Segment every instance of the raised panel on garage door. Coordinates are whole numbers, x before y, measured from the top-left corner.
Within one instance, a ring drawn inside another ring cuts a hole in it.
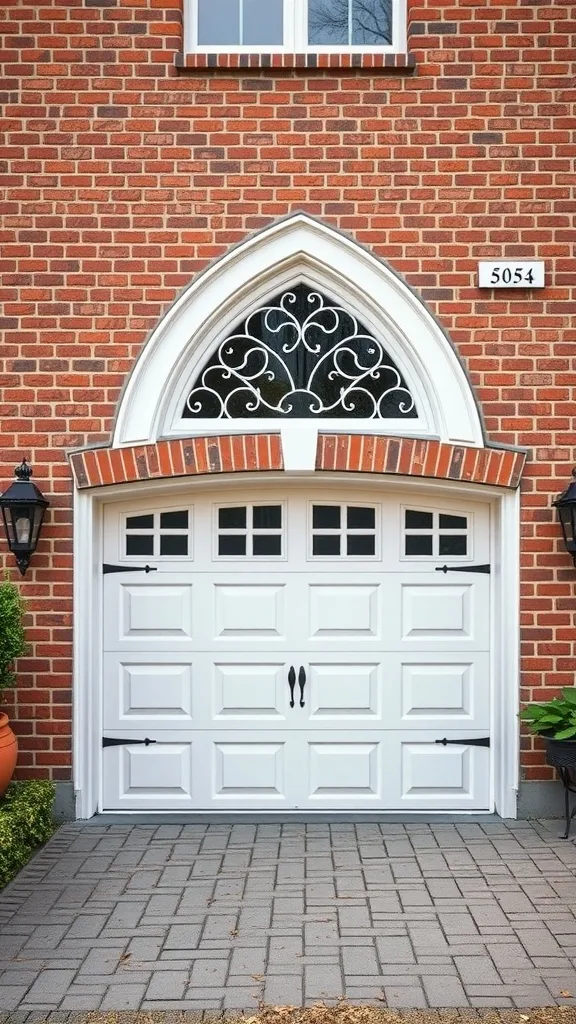
[[[392,760],[394,765],[390,795],[399,809],[446,810],[488,809],[490,805],[490,752],[489,748],[464,743],[444,746],[436,743],[437,733],[391,733]],[[463,732],[466,738],[480,737],[480,733],[468,729]]]
[[[182,650],[191,649],[197,636],[195,588],[193,574],[157,571],[151,578],[145,575],[128,572],[118,576],[114,574],[104,577],[104,647],[106,651]]]
[[[186,727],[193,728],[200,717],[199,696],[201,691],[197,677],[198,662],[191,654],[165,652],[138,654],[130,652],[122,654],[108,652],[104,656],[103,668],[105,695],[104,708],[104,730],[141,729],[154,730],[170,728],[181,729]]]
[[[385,632],[386,646],[393,650],[443,650],[448,651],[487,650],[489,646],[489,576],[458,574],[458,579],[425,573],[417,573],[406,577],[399,574],[390,574],[386,580],[386,606]]]
[[[189,730],[181,731],[172,730],[166,732],[155,728],[154,733],[155,743],[149,745],[130,743],[103,748],[103,805],[105,809],[144,810],[150,809],[183,810],[190,809],[202,803],[205,787],[203,780],[204,771],[197,742]],[[131,739],[144,739],[147,734],[140,730],[132,734]]]

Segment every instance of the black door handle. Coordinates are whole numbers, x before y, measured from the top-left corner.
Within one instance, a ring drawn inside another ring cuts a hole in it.
[[[290,689],[290,707],[294,709],[294,689],[296,681],[296,677],[295,670],[292,665],[289,670],[288,676],[288,680]]]
[[[299,670],[298,676],[298,680],[300,691],[300,701],[299,703],[301,708],[305,706],[304,698],[304,690],[306,682],[306,674],[305,670],[302,665]]]

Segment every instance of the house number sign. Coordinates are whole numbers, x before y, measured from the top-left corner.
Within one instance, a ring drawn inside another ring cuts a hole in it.
[[[544,261],[503,261],[487,262],[481,261],[478,265],[478,288],[540,288],[545,286]]]

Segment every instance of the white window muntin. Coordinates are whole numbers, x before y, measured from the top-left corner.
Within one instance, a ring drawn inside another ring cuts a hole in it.
[[[450,562],[465,562],[473,560],[474,519],[473,514],[467,510],[424,506],[415,503],[400,506],[400,558],[411,562],[439,560]],[[432,538],[432,554],[406,554],[406,540],[407,536],[423,536]],[[450,537],[461,536],[466,538],[466,554],[453,554],[439,553],[440,537]],[[431,527],[406,527],[406,512],[419,512],[431,514],[434,522]],[[440,516],[452,516],[465,519],[467,524],[465,528],[450,527],[440,527]]]
[[[308,0],[284,0],[284,40],[282,44],[249,44],[243,45],[221,44],[198,44],[198,31],[199,5],[198,0],[184,0],[185,52],[220,53],[276,53],[300,53],[371,52],[406,53],[406,0],[392,0],[392,43],[383,45],[371,44],[366,45],[352,44],[322,45],[308,42]]]
[[[219,562],[228,560],[235,561],[244,561],[248,559],[256,561],[286,560],[286,507],[284,501],[272,500],[251,503],[234,501],[226,503],[220,503],[213,505],[213,559]],[[280,507],[281,523],[280,527],[269,528],[254,526],[254,508],[266,507]],[[246,527],[221,527],[219,520],[220,509],[241,509],[246,509]],[[280,554],[254,554],[254,538],[267,536],[280,538]],[[246,542],[245,552],[238,554],[219,554],[219,537],[244,537]]]

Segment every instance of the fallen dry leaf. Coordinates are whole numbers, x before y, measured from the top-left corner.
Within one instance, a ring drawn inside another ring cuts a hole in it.
[[[561,989],[560,994],[561,997],[570,998],[572,997],[572,993],[570,991],[566,990],[562,990]]]
[[[128,962],[131,958],[133,953],[129,952],[125,952],[120,955],[119,960],[120,963],[124,963]]]

